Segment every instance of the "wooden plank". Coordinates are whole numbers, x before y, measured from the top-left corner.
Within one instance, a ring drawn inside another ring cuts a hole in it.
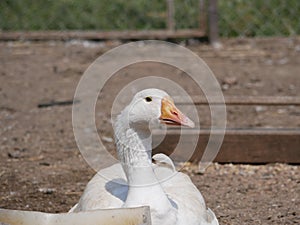
[[[45,31],[15,32],[0,32],[0,41],[25,40],[41,41],[54,40],[61,40],[63,41],[75,39],[84,40],[104,40],[117,39],[121,40],[140,39],[162,39],[162,40],[171,38],[191,38],[202,37],[206,35],[204,31],[196,29],[192,30],[190,29],[188,30],[153,30],[131,31]]]
[[[226,105],[300,105],[300,97],[298,96],[224,96]],[[195,105],[207,105],[208,103],[207,99],[203,96],[192,96]],[[186,105],[191,103],[186,99],[181,97],[176,97],[175,95],[174,99],[175,103],[179,105]],[[221,100],[223,99],[211,97],[211,103],[209,104],[224,104]]]
[[[300,164],[300,129],[257,129],[227,129],[222,146],[215,160],[216,162],[225,163],[273,163],[277,162],[286,163],[291,163]],[[192,139],[193,141],[192,135],[199,135],[199,138],[196,149],[189,161],[198,162],[200,161],[205,148],[207,144],[210,133],[210,130],[202,130],[199,134],[199,130],[187,129],[183,131],[183,150],[174,155],[175,159],[180,161],[185,159],[186,155],[184,149],[189,149]],[[167,132],[167,136],[161,144],[155,149],[154,153],[161,152],[167,154],[171,154],[179,139],[180,133],[180,129],[172,129]],[[162,131],[158,130],[154,132],[154,140],[162,135]],[[216,134],[221,131],[215,130]]]

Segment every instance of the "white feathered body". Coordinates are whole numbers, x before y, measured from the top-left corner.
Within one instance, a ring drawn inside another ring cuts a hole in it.
[[[163,188],[164,191],[170,200],[173,207],[176,212],[177,219],[176,225],[217,225],[218,222],[213,212],[206,207],[204,200],[200,192],[191,181],[189,177],[183,173],[180,172],[176,173],[170,178],[160,182],[160,184]],[[121,164],[116,164],[98,172],[89,182],[78,204],[74,206],[71,210],[73,212],[85,211],[97,209],[117,208],[121,208],[126,200],[128,189],[125,173],[122,168]],[[156,175],[159,180],[162,180],[172,174],[174,170],[164,167],[160,167],[156,166],[154,170]],[[155,199],[156,196],[147,196],[155,201],[159,202],[159,199]],[[152,217],[155,218],[156,211],[151,211]],[[153,225],[156,225],[153,220],[152,220]],[[106,179],[110,177],[110,181]]]

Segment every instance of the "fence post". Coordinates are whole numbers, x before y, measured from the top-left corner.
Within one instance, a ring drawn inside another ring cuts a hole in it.
[[[174,4],[174,0],[167,0],[167,26],[168,30],[174,31],[175,29],[175,24],[174,15],[175,11]]]
[[[218,20],[218,13],[217,4],[218,0],[209,0],[209,5],[208,9],[209,17],[209,38],[210,42],[214,47],[219,48],[221,47],[221,42],[220,44],[219,39]]]
[[[207,35],[207,3],[206,5],[207,1],[205,0],[199,0],[199,29],[204,31]]]

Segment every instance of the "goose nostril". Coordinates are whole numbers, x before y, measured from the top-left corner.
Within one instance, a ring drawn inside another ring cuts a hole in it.
[[[170,112],[174,115],[178,116],[178,113],[175,111]]]

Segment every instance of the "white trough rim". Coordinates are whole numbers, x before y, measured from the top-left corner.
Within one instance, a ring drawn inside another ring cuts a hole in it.
[[[144,207],[130,208],[104,209],[90,211],[70,213],[61,213],[57,214],[40,212],[34,211],[26,211],[18,210],[0,209],[0,225],[42,225],[84,225],[151,225],[150,207],[146,206],[142,206]]]

